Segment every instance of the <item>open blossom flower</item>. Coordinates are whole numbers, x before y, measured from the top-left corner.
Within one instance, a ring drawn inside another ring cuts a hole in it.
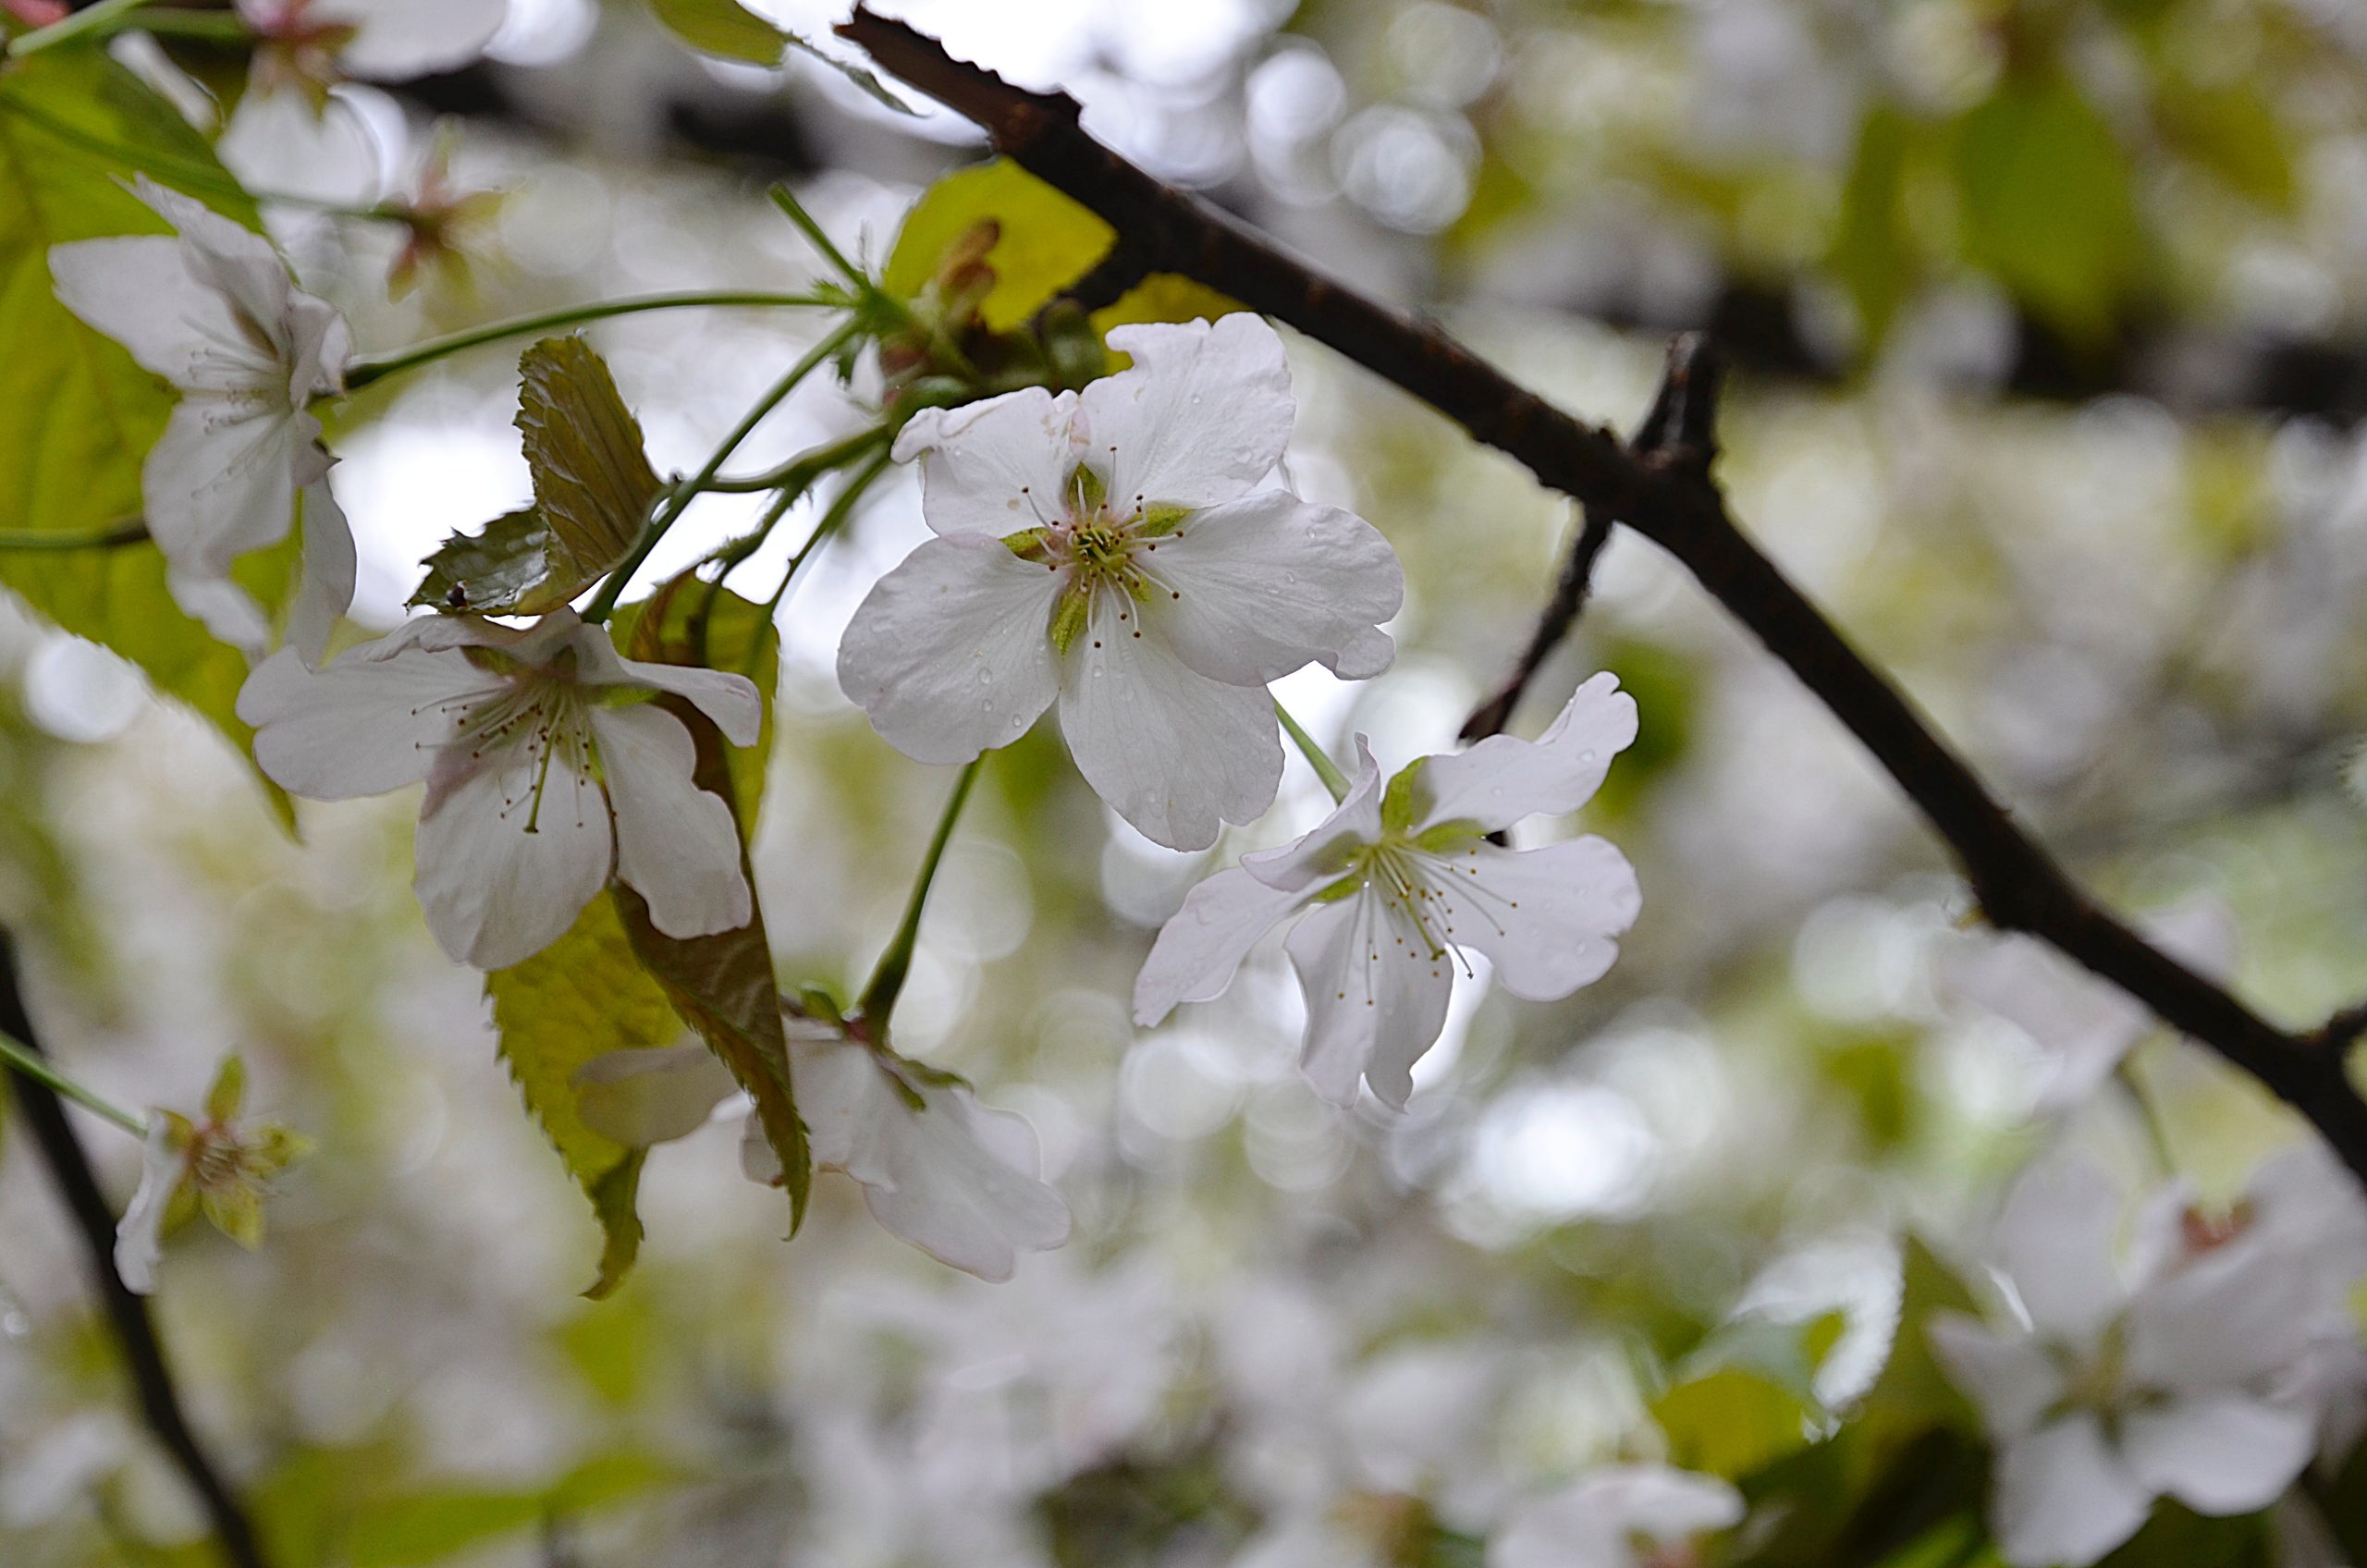
[[[258,1247],[264,1235],[263,1196],[273,1178],[310,1152],[310,1141],[275,1123],[240,1121],[246,1079],[241,1060],[235,1055],[225,1061],[209,1091],[202,1121],[160,1109],[150,1117],[140,1184],[117,1228],[114,1261],[126,1287],[143,1295],[152,1292],[165,1238],[198,1214],[245,1248]]]
[[[2020,1029],[2044,1054],[2046,1065],[2035,1108],[2049,1112],[2067,1110],[2086,1101],[2132,1050],[2163,1026],[2148,1007],[2032,937],[2014,935],[1967,937],[1943,967],[1948,989]],[[2237,936],[2231,913],[2216,897],[2201,895],[2154,913],[2141,923],[2147,936],[2167,952],[2208,977],[2224,977],[2236,957]]]
[[[1466,949],[1486,955],[1504,989],[1526,999],[1557,999],[1600,977],[1617,956],[1614,938],[1633,923],[1641,902],[1632,867],[1614,846],[1593,835],[1522,851],[1498,847],[1487,837],[1532,815],[1575,812],[1599,789],[1612,760],[1637,733],[1635,704],[1608,672],[1589,679],[1537,742],[1496,735],[1461,753],[1419,758],[1383,786],[1378,767],[1359,736],[1359,775],[1330,819],[1288,846],[1253,853],[1197,886],[1160,932],[1134,986],[1135,1021],[1151,1027],[1180,1003],[1218,997],[1258,938],[1292,915],[1306,912],[1286,943],[1309,1006],[1303,1066],[1319,1094],[1342,1105],[1354,1100],[1360,1077],[1384,1103],[1402,1109],[1411,1090],[1411,1068],[1442,1030],[1454,972]]]
[[[425,778],[427,788],[416,837],[416,888],[435,936],[451,957],[488,970],[517,963],[558,939],[613,875],[643,895],[657,930],[682,938],[738,928],[751,918],[751,894],[741,868],[739,837],[728,804],[693,782],[694,741],[681,719],[648,699],[669,693],[693,703],[738,746],[756,741],[762,711],[754,687],[740,675],[621,659],[605,631],[562,608],[524,630],[463,616],[424,616],[313,671],[284,649],[256,668],[239,695],[238,714],[256,729],[254,756],[264,773],[293,792],[325,801],[383,792]]]
[[[1489,1540],[1486,1568],[1659,1568],[1695,1561],[1684,1553],[1698,1537],[1738,1525],[1745,1513],[1744,1500],[1731,1486],[1717,1478],[1657,1465],[1612,1466],[1584,1476],[1564,1489],[1518,1510]]]
[[[79,241],[52,248],[50,263],[59,301],[182,394],[166,427],[142,466],[142,496],[147,526],[166,559],[175,600],[227,641],[260,649],[267,634],[260,611],[228,576],[237,557],[284,540],[296,521],[300,495],[304,530],[304,581],[289,614],[288,639],[310,660],[318,659],[334,622],[350,603],[356,566],[351,534],[325,484],[332,459],[320,444],[321,423],[307,410],[313,398],[340,392],[350,349],[347,325],[333,306],[298,289],[268,240],[141,175],[134,191],[176,229],[176,237],[129,236]]]
[[[347,78],[403,79],[457,67],[475,59],[505,21],[508,0],[235,0],[239,15],[260,42],[255,67],[256,86],[264,92],[291,84],[317,93]]]
[[[2180,1193],[2149,1206],[2123,1247],[2124,1197],[2106,1170],[2082,1154],[2055,1153],[2025,1171],[2009,1194],[1993,1240],[1993,1263],[2014,1285],[2020,1317],[2000,1329],[1957,1314],[1935,1317],[1927,1332],[1948,1375],[1978,1403],[1997,1453],[1989,1513],[2000,1555],[2018,1568],[2086,1568],[2135,1533],[2164,1494],[2207,1516],[2254,1513],[2281,1496],[2310,1461],[2318,1441],[2317,1393],[2305,1375],[2313,1349],[2336,1329],[2323,1279],[2305,1255],[2325,1239],[2279,1219],[2249,1243],[2194,1233]]]
[[[1394,647],[1377,627],[1401,606],[1404,576],[1386,540],[1358,517],[1276,490],[1250,491],[1281,459],[1294,416],[1281,340],[1260,317],[1238,312],[1213,324],[1131,325],[1110,333],[1110,345],[1134,356],[1133,368],[1059,397],[1035,387],[949,410],[923,410],[899,434],[894,456],[924,459],[926,520],[937,534],[880,581],[852,619],[839,655],[840,683],[886,739],[915,760],[950,765],[1017,740],[1054,702],[1077,767],[1101,797],[1152,840],[1182,850],[1208,847],[1223,821],[1248,822],[1271,804],[1283,761],[1266,683],[1316,661],[1352,680],[1386,669]]]
[[[1058,1192],[1040,1179],[1041,1158],[1035,1131],[1023,1116],[985,1107],[961,1080],[859,1041],[822,1020],[789,1018],[791,1077],[816,1168],[843,1172],[862,1184],[868,1211],[888,1230],[949,1266],[997,1283],[1012,1279],[1019,1253],[1060,1247],[1069,1239],[1071,1214]],[[774,1182],[781,1176],[771,1149],[752,1116],[742,1144],[742,1167],[753,1181]]]

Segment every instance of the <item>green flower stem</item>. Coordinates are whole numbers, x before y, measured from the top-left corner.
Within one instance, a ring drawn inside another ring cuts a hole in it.
[[[144,1139],[148,1131],[144,1120],[116,1105],[61,1072],[46,1059],[5,1032],[0,1032],[0,1061],[88,1109],[137,1138]]]
[[[1310,765],[1336,803],[1343,800],[1350,788],[1350,781],[1325,751],[1277,700],[1272,704],[1282,728]]]
[[[723,465],[758,424],[779,406],[808,374],[839,352],[860,330],[858,323],[851,318],[816,344],[751,407],[693,477],[672,487],[632,555],[611,573],[582,618],[589,624],[604,621],[635,571],[695,496],[713,481]]]
[[[123,547],[147,542],[151,536],[145,521],[136,520],[92,531],[0,530],[0,552],[57,552]]]
[[[379,380],[461,351],[509,337],[558,329],[598,320],[651,311],[700,307],[816,307],[831,302],[813,295],[754,291],[711,291],[656,294],[604,301],[502,321],[425,341],[385,355],[359,357],[349,365],[345,378],[347,391],[357,391]]]
[[[974,386],[985,389],[986,380],[955,343],[934,325],[918,322],[904,302],[881,288],[841,252],[815,218],[802,207],[786,185],[775,185],[768,193],[775,203],[850,283],[866,306],[889,315],[907,328],[926,332],[938,359]]]
[[[781,580],[763,607],[763,622],[773,623],[803,568],[819,547],[838,532],[860,497],[889,465],[889,454],[883,449],[848,482],[804,542],[787,562]],[[752,646],[742,675],[754,676],[757,649]],[[726,569],[726,574],[739,563],[735,561]]]
[[[926,852],[898,928],[878,961],[856,1007],[871,1045],[886,1045],[889,1018],[909,973],[922,915],[937,873],[957,821],[986,759],[983,754],[963,768]]]
[[[20,58],[87,35],[103,36],[133,24],[124,19],[147,4],[149,0],[101,0],[95,4],[49,25],[18,35],[8,43],[6,53],[9,57]]]

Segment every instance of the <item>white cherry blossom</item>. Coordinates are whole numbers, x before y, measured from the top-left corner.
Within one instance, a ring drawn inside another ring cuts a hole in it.
[[[739,675],[622,659],[602,630],[563,608],[521,630],[471,617],[424,616],[313,671],[286,649],[258,667],[240,693],[238,713],[256,729],[254,756],[265,774],[296,793],[325,801],[378,793],[424,779],[427,787],[416,836],[416,887],[431,929],[450,957],[489,970],[519,962],[558,939],[613,875],[641,894],[659,932],[685,937],[735,929],[750,920],[751,901],[730,807],[693,781],[694,742],[681,720],[647,699],[667,692],[695,704],[735,745],[756,741],[762,710],[754,686]]]
[[[1652,1564],[1690,1559],[1663,1555],[1689,1546],[1700,1535],[1735,1526],[1745,1515],[1744,1501],[1732,1486],[1718,1478],[1658,1465],[1621,1465],[1594,1470],[1559,1491],[1519,1509],[1489,1539],[1486,1568],[1649,1568]]]
[[[1059,397],[1037,387],[914,417],[896,439],[895,457],[923,459],[925,517],[936,534],[880,581],[855,615],[839,652],[840,682],[887,740],[917,761],[951,765],[1017,740],[1054,703],[1076,766],[1101,797],[1151,839],[1176,849],[1207,848],[1224,821],[1249,822],[1271,804],[1283,761],[1266,683],[1316,661],[1352,680],[1378,675],[1393,658],[1393,644],[1377,627],[1401,606],[1404,576],[1387,541],[1360,518],[1275,490],[1250,491],[1282,459],[1294,414],[1281,340],[1259,316],[1236,312],[1213,324],[1132,325],[1110,332],[1110,345],[1133,355],[1133,368]]]
[[[2147,1006],[2084,970],[2052,947],[2025,935],[1966,937],[1944,962],[1943,974],[1949,991],[2016,1026],[2039,1047],[2046,1061],[2034,1109],[2050,1113],[2070,1109],[2087,1101],[2132,1050],[2163,1026]],[[2221,899],[2202,895],[2152,913],[2140,923],[2149,938],[2207,977],[2223,977],[2235,961],[2237,938],[2232,914]]]
[[[2165,1494],[2204,1515],[2243,1514],[2266,1507],[2290,1486],[2317,1448],[2316,1394],[2301,1373],[2331,1328],[2323,1282],[2300,1255],[2326,1238],[2278,1223],[2224,1244],[2185,1234],[2186,1194],[2173,1187],[2128,1224],[2124,1194],[2101,1165],[2078,1152],[2055,1152],[2027,1170],[2011,1190],[1992,1238],[1992,1265],[2011,1283],[2018,1311],[2002,1327],[1952,1313],[1934,1317],[1927,1333],[1949,1376],[1976,1400],[1997,1453],[1989,1513],[1999,1553],[2018,1568],[2086,1568],[2134,1534]]]
[[[476,58],[507,18],[507,0],[237,0],[238,14],[263,43],[257,64],[258,85],[268,91],[288,75],[322,87],[343,78],[401,79],[458,67]]]
[[[1060,1247],[1070,1236],[1070,1212],[1058,1192],[1041,1180],[1041,1156],[1034,1130],[1023,1116],[984,1106],[963,1082],[851,1037],[841,1029],[820,1020],[789,1018],[791,1078],[817,1170],[841,1171],[862,1184],[866,1207],[882,1226],[946,1265],[997,1283],[1012,1278],[1019,1253]],[[779,1181],[779,1164],[752,1116],[742,1144],[743,1168],[753,1181]]]
[[[1442,1029],[1454,971],[1467,950],[1487,956],[1503,989],[1527,1000],[1558,999],[1600,977],[1617,956],[1616,937],[1634,923],[1641,900],[1631,865],[1613,844],[1591,835],[1520,851],[1493,845],[1487,837],[1535,814],[1564,815],[1583,805],[1637,732],[1635,704],[1608,672],[1588,680],[1538,741],[1493,736],[1460,753],[1419,758],[1384,786],[1362,736],[1357,778],[1331,818],[1288,846],[1253,853],[1197,886],[1160,932],[1135,984],[1136,1023],[1152,1027],[1179,1004],[1220,996],[1255,943],[1284,920],[1305,912],[1286,944],[1307,999],[1309,1017],[1302,1065],[1319,1094],[1342,1105],[1355,1100],[1360,1078],[1387,1105],[1403,1108],[1411,1090],[1411,1069]]]
[[[141,175],[134,192],[175,229],[175,236],[123,236],[54,246],[49,260],[59,301],[181,393],[166,428],[143,462],[141,496],[148,528],[169,565],[168,583],[178,603],[226,640],[259,650],[268,636],[260,610],[228,575],[237,557],[284,540],[301,509],[304,531],[303,582],[289,613],[288,641],[316,661],[337,618],[351,602],[356,563],[350,533],[325,484],[332,459],[320,444],[321,423],[307,409],[313,398],[339,393],[351,350],[347,325],[333,306],[297,288],[269,240]]]

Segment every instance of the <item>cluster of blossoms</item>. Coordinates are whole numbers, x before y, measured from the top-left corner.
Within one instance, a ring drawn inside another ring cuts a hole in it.
[[[51,259],[61,299],[183,394],[144,474],[149,521],[184,606],[260,653],[270,631],[229,570],[303,521],[305,576],[281,646],[256,667],[238,702],[262,770],[296,794],[336,801],[425,782],[416,838],[416,888],[435,937],[454,960],[498,971],[547,949],[613,881],[639,894],[657,932],[687,939],[744,928],[754,912],[730,807],[695,780],[696,741],[668,701],[690,704],[737,747],[759,738],[762,697],[742,675],[625,659],[604,628],[559,606],[521,626],[461,612],[426,614],[322,664],[330,628],[350,601],[354,561],[311,403],[339,393],[351,351],[341,318],[296,287],[268,241],[145,179],[139,193],[178,233],[60,246]],[[1356,680],[1386,670],[1404,579],[1391,545],[1364,520],[1269,485],[1294,422],[1283,345],[1260,317],[1233,313],[1214,322],[1121,327],[1109,339],[1133,363],[1074,392],[1033,387],[906,419],[893,455],[920,462],[929,540],[882,578],[854,615],[839,653],[840,681],[886,740],[921,763],[961,764],[1015,741],[1054,705],[1078,770],[1116,813],[1160,845],[1198,851],[1271,807],[1284,762],[1270,682],[1313,663]],[[1302,912],[1289,948],[1308,994],[1307,1074],[1327,1098],[1405,1104],[1412,1066],[1441,1032],[1453,970],[1484,954],[1513,995],[1558,998],[1602,974],[1639,902],[1626,860],[1595,837],[1515,851],[1490,840],[1524,816],[1575,812],[1637,731],[1634,705],[1607,675],[1588,682],[1539,742],[1501,738],[1382,777],[1359,737],[1360,773],[1333,815],[1303,839],[1210,878],[1159,936],[1136,990],[1146,1026],[1184,1000],[1213,998],[1262,934]],[[901,1057],[868,1029],[792,1018],[789,1063],[818,1167],[852,1175],[884,1224],[954,1266],[1007,1277],[1018,1251],[1059,1245],[1069,1227],[1024,1121],[980,1107],[963,1084]],[[735,1088],[720,1066],[690,1047],[593,1062],[577,1084],[620,1141],[641,1146],[686,1132]],[[291,7],[290,43],[344,36],[308,29],[328,13]],[[780,1180],[763,1138],[751,1135],[750,1175]]]
[[[750,929],[757,912],[732,805],[700,779],[703,727],[744,749],[764,733],[764,694],[742,674],[625,658],[596,611],[554,606],[529,619],[440,609],[325,660],[354,587],[354,556],[313,404],[340,395],[353,357],[343,319],[297,286],[268,241],[144,178],[136,191],[175,233],[85,241],[52,252],[58,298],[180,393],[142,474],[146,519],[181,606],[258,658],[237,704],[263,772],[296,794],[333,801],[422,785],[414,884],[431,932],[454,961],[497,972],[544,953],[612,886],[631,890],[656,933],[681,941]],[[870,589],[837,651],[839,684],[885,741],[918,763],[959,766],[1014,741],[1052,710],[1078,772],[1113,812],[1158,845],[1200,852],[1271,810],[1285,762],[1270,683],[1314,664],[1353,681],[1387,671],[1405,581],[1391,545],[1367,521],[1272,484],[1295,418],[1282,342],[1258,316],[1241,314],[1110,333],[1130,367],[1068,391],[1034,387],[904,417],[889,450],[920,467],[927,539]],[[2367,1273],[2367,1219],[2346,1178],[2313,1155],[2272,1162],[2232,1213],[2208,1218],[2174,1184],[2135,1217],[2106,1171],[2066,1146],[2023,1173],[1993,1236],[1994,1312],[1934,1319],[1927,1333],[1946,1370],[1978,1403],[1995,1454],[1991,1529],[2015,1568],[2091,1564],[2139,1530],[2160,1497],[2214,1516],[2262,1510],[2355,1436],[2343,1415],[2367,1378],[2350,1297]],[[1443,1031],[1457,970],[1531,1001],[1565,998],[1606,974],[1641,906],[1636,874],[1617,847],[1590,835],[1513,848],[1512,828],[1581,810],[1638,733],[1636,704],[1608,673],[1585,680],[1538,740],[1501,736],[1384,772],[1363,735],[1332,813],[1291,842],[1245,853],[1196,886],[1150,946],[1131,998],[1141,1028],[1223,993],[1257,945],[1280,928],[1306,1003],[1302,1070],[1324,1100],[1405,1108],[1416,1065]],[[1029,1123],[893,1047],[885,1020],[786,1008],[784,1061],[816,1168],[850,1178],[879,1224],[949,1266],[999,1282],[1072,1231]],[[1479,1386],[1429,1366],[1417,1375],[1426,1429],[1374,1458],[1374,1429],[1296,1434],[1318,1457],[1275,1489],[1245,1565],[1391,1560],[1430,1515],[1406,1501],[1453,1471],[1451,1410]],[[1490,1568],[1686,1562],[1694,1541],[1743,1520],[1742,1497],[1718,1478],[1625,1464],[1483,1510]],[[251,1241],[258,1185],[300,1151],[280,1133],[240,1128],[234,1083],[198,1121],[159,1113],[119,1255],[126,1280],[147,1288],[163,1231],[192,1211]],[[2041,1109],[2068,1116],[2110,1078],[2151,1026],[2139,1010],[2023,943],[1987,944],[1952,971],[1956,989],[2011,1017],[2053,1052]],[[634,1149],[682,1137],[744,1107],[742,1085],[704,1043],[597,1055],[571,1076],[584,1125]],[[366,35],[326,0],[240,7],[307,80]],[[239,561],[301,532],[301,577],[279,629],[232,578]],[[2159,939],[2203,968],[2229,961],[2226,922],[2207,907],[2168,916]],[[747,1110],[742,1168],[758,1183],[791,1181],[757,1113]],[[1380,1411],[1329,1386],[1310,1402],[1329,1414]]]

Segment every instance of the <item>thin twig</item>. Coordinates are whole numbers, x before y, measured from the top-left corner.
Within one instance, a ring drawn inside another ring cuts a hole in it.
[[[2347,1077],[2341,1053],[2273,1025],[2226,991],[2151,944],[2093,900],[2031,839],[1905,698],[1735,525],[1717,489],[1684,465],[1645,462],[1607,431],[1575,421],[1501,374],[1446,334],[1323,277],[1226,215],[1150,177],[1085,133],[1074,99],[1017,89],[980,67],[953,60],[933,38],[861,7],[837,30],[900,78],[981,125],[998,150],[1096,212],[1147,252],[1149,270],[1179,272],[1322,341],[1527,466],[1542,483],[1618,520],[1667,549],[1856,735],[1953,850],[1992,924],[2042,938],[2256,1078],[2310,1120],[2355,1172],[2367,1181],[2367,1106]]]
[[[60,1191],[80,1240],[111,1329],[129,1366],[145,1422],[199,1496],[227,1561],[236,1568],[266,1568],[266,1559],[242,1506],[190,1428],[145,1301],[127,1288],[115,1267],[116,1219],[97,1183],[94,1172],[56,1095],[41,1080],[19,1072],[15,1081],[18,1100],[42,1158]],[[21,997],[10,935],[0,929],[0,1029],[38,1053],[41,1047]]]

